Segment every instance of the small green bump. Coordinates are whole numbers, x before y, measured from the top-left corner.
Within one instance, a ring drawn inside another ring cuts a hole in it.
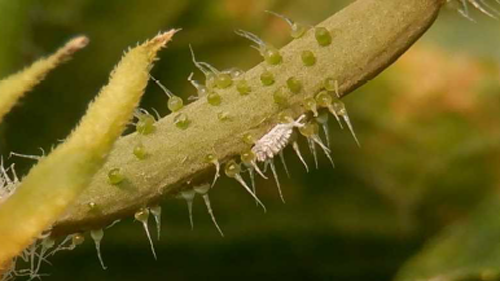
[[[174,123],[179,129],[183,129],[183,130],[187,129],[190,123],[190,120],[189,120],[187,115],[183,113],[179,113],[174,119]]]
[[[264,58],[267,63],[271,65],[276,65],[280,64],[283,60],[279,50],[273,47],[267,47],[264,52],[263,55]]]
[[[183,101],[180,97],[176,96],[173,96],[169,98],[168,103],[168,109],[172,111],[172,112],[176,112],[183,108]]]
[[[256,157],[255,153],[250,149],[247,150],[241,153],[240,157],[242,162],[245,164],[249,165],[253,163],[255,161]]]
[[[284,111],[278,114],[278,122],[284,124],[290,123],[294,121],[294,120],[290,114],[288,112]]]
[[[267,70],[266,70],[261,74],[260,79],[261,81],[264,86],[270,86],[274,84],[275,82],[275,78],[273,73]]]
[[[288,101],[288,95],[286,90],[282,87],[279,87],[273,94],[273,98],[275,103],[281,106],[283,106],[287,105]]]
[[[242,138],[243,142],[249,145],[253,145],[255,142],[255,140],[251,133],[245,133]]]
[[[302,61],[305,66],[312,66],[316,64],[316,58],[315,54],[312,51],[306,50],[302,52],[301,57]]]
[[[303,87],[302,82],[298,79],[294,77],[290,77],[287,81],[287,86],[290,91],[295,94],[296,94],[300,93]]]
[[[138,143],[138,144],[134,146],[133,150],[133,154],[135,155],[137,159],[142,160],[146,158],[147,154],[146,148],[145,147],[142,143]]]
[[[324,82],[323,86],[327,91],[332,92],[334,92],[339,89],[338,88],[337,80],[336,80],[332,78],[326,78]]]
[[[326,91],[322,91],[316,95],[316,100],[317,104],[321,107],[327,107],[331,106],[332,102],[332,98],[330,94]]]
[[[77,233],[72,236],[72,244],[75,246],[81,245],[85,240],[85,238],[83,234],[81,233]]]
[[[247,80],[243,79],[242,79],[237,82],[236,87],[237,91],[241,94],[239,95],[247,95],[251,92],[251,88],[248,83]]]
[[[143,222],[147,222],[149,217],[149,210],[146,208],[141,208],[134,214],[134,218],[138,221]]]
[[[319,127],[317,123],[315,122],[308,122],[308,123],[301,127],[299,127],[299,131],[303,136],[308,137],[312,137],[318,134],[319,130]]]
[[[217,159],[215,155],[211,153],[210,153],[206,155],[204,159],[205,162],[208,163],[215,163],[213,162],[217,161]]]
[[[148,135],[154,132],[156,128],[155,127],[155,121],[154,117],[149,114],[142,114],[138,117],[138,121],[136,125],[136,129],[138,133],[144,135]]]
[[[207,96],[207,100],[209,104],[213,106],[217,106],[221,104],[222,100],[221,96],[217,93],[213,91],[211,91]]]
[[[318,115],[317,107],[317,103],[316,103],[315,99],[310,97],[311,98],[307,98],[303,101],[303,105],[306,110],[313,112],[313,115],[316,116]]]
[[[120,168],[112,168],[108,173],[108,182],[113,185],[117,185],[123,182],[124,178],[125,179],[122,173]]]
[[[219,121],[227,121],[231,119],[229,113],[225,111],[220,111],[222,112],[218,112],[217,116]]]
[[[333,111],[339,115],[343,115],[347,114],[346,110],[345,105],[341,100],[335,97],[334,97],[332,101],[332,105]]]
[[[325,47],[325,46],[329,46],[332,42],[332,37],[330,32],[326,28],[322,27],[316,27],[315,30],[315,37],[319,45]]]
[[[221,73],[216,77],[216,81],[215,82],[218,88],[223,89],[230,87],[233,83],[233,80],[230,74],[228,73]]]
[[[241,169],[240,165],[235,162],[234,160],[230,160],[225,166],[225,174],[229,177],[233,178],[238,176],[240,174],[241,170]]]

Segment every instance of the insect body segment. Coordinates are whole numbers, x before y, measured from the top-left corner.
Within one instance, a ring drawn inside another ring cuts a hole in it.
[[[276,125],[273,129],[256,142],[252,149],[256,156],[258,162],[263,162],[272,158],[276,155],[287,145],[294,128],[299,128],[305,125],[301,122],[305,117],[305,115],[301,115],[297,120],[293,120],[290,122]]]
[[[277,185],[279,194],[282,201],[284,202],[284,198],[281,189],[275,166],[273,160],[274,156],[279,155],[289,142],[291,136],[295,127],[301,128],[304,124],[302,122],[306,115],[302,115],[296,121],[289,117],[289,120],[281,120],[287,122],[278,124],[265,135],[255,143],[251,150],[256,156],[257,161],[269,164]],[[283,117],[280,119],[287,119]]]

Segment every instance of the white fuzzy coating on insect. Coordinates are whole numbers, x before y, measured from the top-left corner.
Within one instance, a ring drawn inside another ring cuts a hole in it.
[[[256,156],[257,161],[262,162],[272,158],[285,148],[289,141],[292,134],[294,128],[298,128],[304,126],[304,123],[300,122],[305,118],[305,115],[301,115],[298,119],[291,122],[277,125],[255,143],[256,144],[252,147],[252,151]]]

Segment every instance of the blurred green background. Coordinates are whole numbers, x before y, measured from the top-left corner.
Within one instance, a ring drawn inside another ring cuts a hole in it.
[[[185,202],[171,199],[164,201],[162,240],[155,243],[159,259],[154,260],[141,225],[129,218],[105,232],[101,251],[109,270],[101,270],[90,236],[77,250],[57,254],[43,270],[51,275],[46,280],[383,280],[441,277],[435,280],[497,280],[500,270],[500,136],[500,22],[474,12],[475,24],[461,17],[453,9],[445,9],[435,25],[413,48],[383,74],[344,99],[363,147],[358,148],[347,131],[330,124],[333,153],[337,168],[333,170],[326,159],[320,155],[320,168],[307,173],[289,147],[285,153],[292,175],[289,180],[279,164],[281,180],[287,203],[281,204],[273,181],[258,180],[258,193],[270,211],[265,215],[234,181],[223,179],[210,194],[214,211],[227,238],[221,238],[212,224],[201,199],[196,197],[194,209],[195,230],[190,230]],[[262,11],[268,9],[281,13],[303,23],[316,24],[347,5],[352,1],[307,0],[161,0],[72,0],[0,0],[0,78],[17,71],[37,58],[51,52],[75,35],[86,34],[92,43],[71,61],[55,70],[9,114],[0,128],[0,153],[6,159],[10,151],[40,155],[40,148],[48,151],[69,133],[83,114],[87,105],[107,80],[109,73],[127,48],[169,28],[184,28],[162,54],[152,73],[172,91],[185,99],[196,93],[186,80],[193,68],[188,47],[191,43],[199,60],[206,61],[221,69],[232,67],[247,69],[261,61],[258,53],[249,47],[249,42],[236,36],[233,31],[240,28],[254,32],[279,47],[289,42],[288,25]],[[165,95],[151,84],[141,106],[147,109],[155,108],[164,116],[167,112]],[[30,159],[8,159],[15,163],[19,175],[25,174],[33,163]],[[311,168],[313,160],[303,141],[301,146]]]

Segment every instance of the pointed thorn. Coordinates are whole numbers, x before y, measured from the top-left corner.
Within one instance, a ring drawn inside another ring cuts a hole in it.
[[[215,218],[215,216],[213,212],[208,194],[204,194],[206,195],[203,195],[203,198],[209,214],[210,215],[213,222],[221,236],[224,237],[224,234],[218,224]]]
[[[238,174],[234,177],[245,189],[259,204],[263,209],[265,213],[267,210],[265,206],[251,190],[240,175]]]
[[[361,146],[354,131],[353,127],[347,114],[346,113],[343,117],[354,139],[358,147],[362,147]]]
[[[323,151],[325,155],[329,160],[332,165],[333,168],[335,168],[335,165],[333,160],[330,154],[331,153],[330,149],[327,148],[323,143],[319,137],[319,136],[315,135],[317,136],[313,136],[312,139],[314,142],[318,144]]]
[[[327,123],[323,124],[322,126],[324,133],[328,149],[329,148],[331,147],[330,140],[329,132],[329,128]]]
[[[280,151],[279,153],[281,162],[282,162],[285,172],[286,173],[288,178],[290,178],[290,174],[286,163],[283,151]]]
[[[267,180],[268,178],[268,177],[264,175],[262,171],[260,169],[255,161],[252,161],[252,166],[259,175],[263,178]]]
[[[282,202],[285,203],[285,200],[283,195],[282,192],[278,176],[276,170],[273,160],[274,159],[270,159],[269,162],[270,168],[271,166],[272,173],[275,179],[277,186],[278,191]]]
[[[148,226],[148,222],[147,220],[143,222],[141,222],[145,231],[150,244],[151,250],[155,260],[157,260],[157,256],[155,250],[151,235],[150,234]]]
[[[249,169],[249,174],[251,182],[252,190],[254,194],[256,194],[256,190],[255,179],[254,170],[251,166]],[[256,206],[258,206],[258,202],[256,200],[255,202]]]
[[[308,174],[309,170],[308,166],[303,157],[301,154],[299,146],[297,142],[293,142],[293,144],[292,146],[296,154],[304,166]]]
[[[214,177],[214,179],[211,186],[212,187],[214,186],[217,180],[220,176],[220,165],[218,161],[215,161],[214,164],[216,167],[216,173]]]
[[[309,147],[310,150],[313,156],[313,157],[315,164],[316,169],[320,168],[319,167],[317,155],[314,141],[313,141],[309,138],[307,138],[308,143]]]

